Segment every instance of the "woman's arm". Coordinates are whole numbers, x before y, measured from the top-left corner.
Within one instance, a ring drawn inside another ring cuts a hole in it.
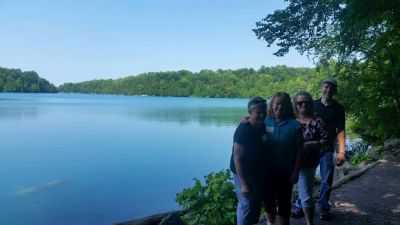
[[[296,137],[296,141],[297,151],[295,163],[294,169],[291,178],[291,180],[293,184],[297,182],[299,175],[300,166],[302,158],[303,152],[303,136],[301,128],[297,130]]]
[[[236,170],[238,176],[239,176],[241,183],[241,188],[242,194],[244,197],[248,197],[250,192],[250,189],[247,182],[243,174],[242,165],[243,153],[244,155],[245,148],[243,145],[236,143],[234,143],[234,155],[233,157]]]

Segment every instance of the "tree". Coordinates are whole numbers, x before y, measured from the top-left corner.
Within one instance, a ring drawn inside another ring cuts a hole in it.
[[[330,73],[325,75],[333,76],[349,90],[346,95],[342,94],[341,98],[346,102],[345,106],[349,113],[355,116],[360,125],[371,120],[383,122],[383,127],[364,127],[364,134],[375,140],[381,140],[393,135],[400,136],[400,131],[394,127],[400,123],[400,0],[394,0],[297,0],[290,0],[288,7],[282,10],[277,10],[256,24],[257,28],[253,30],[258,38],[266,41],[268,46],[275,44],[280,48],[274,54],[278,56],[283,56],[288,53],[290,48],[294,48],[302,54],[306,54],[319,63],[317,70],[324,71],[334,65],[334,69],[330,69]],[[388,121],[387,112],[393,113]],[[390,134],[382,130],[390,130],[394,132]],[[367,98],[369,105],[365,104]],[[354,98],[355,92],[358,97]]]
[[[57,88],[46,80],[39,77],[37,73],[33,71],[25,71],[23,72],[19,69],[9,69],[0,67],[0,92],[46,92],[44,93],[51,92],[57,92]]]

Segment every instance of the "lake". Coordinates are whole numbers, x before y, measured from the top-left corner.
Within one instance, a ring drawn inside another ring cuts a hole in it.
[[[240,117],[246,113],[247,99],[223,99],[98,95],[68,94],[22,94],[0,93],[0,225],[93,225],[112,224],[152,214],[180,209],[175,200],[176,194],[186,187],[192,186],[194,177],[201,178],[208,173],[228,168],[231,151],[233,134]]]

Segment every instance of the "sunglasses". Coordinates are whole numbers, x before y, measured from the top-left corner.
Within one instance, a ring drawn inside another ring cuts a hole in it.
[[[259,99],[255,100],[251,103],[254,104],[265,104],[266,102],[266,100],[262,99]]]
[[[303,104],[308,105],[311,103],[307,101],[299,101],[295,103],[297,104],[295,105],[302,106]]]

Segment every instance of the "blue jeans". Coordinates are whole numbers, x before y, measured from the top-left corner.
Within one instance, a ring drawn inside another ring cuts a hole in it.
[[[316,169],[316,167],[302,167],[304,168],[300,168],[299,174],[298,187],[299,197],[300,198],[295,201],[295,207],[299,209],[303,207],[308,207],[306,208],[314,207],[315,205],[313,197],[314,181]]]
[[[243,197],[241,189],[241,182],[239,176],[233,172],[233,177],[235,186],[235,190],[237,195],[238,200],[237,213],[237,225],[251,225],[255,224],[259,222],[260,213],[262,200],[261,192],[262,186],[262,181],[261,177],[248,179],[248,184],[250,189],[250,193],[249,197]]]
[[[335,167],[334,158],[333,152],[326,152],[321,155],[320,160],[320,170],[321,182],[320,195],[319,202],[320,210],[323,211],[328,211],[330,207],[329,202],[334,172]]]
[[[320,191],[319,206],[321,211],[328,211],[330,207],[329,201],[331,190],[332,185],[335,166],[333,152],[326,152],[321,155],[320,160],[320,174],[321,180]],[[302,202],[300,198],[295,201],[295,206],[298,210],[302,208]],[[300,175],[299,178],[299,196],[300,194],[300,178],[301,180]]]

